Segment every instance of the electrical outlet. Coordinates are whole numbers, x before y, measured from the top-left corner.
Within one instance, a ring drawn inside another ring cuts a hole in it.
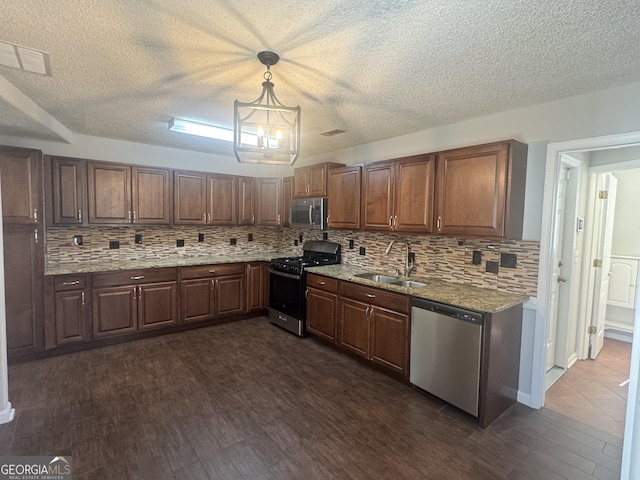
[[[472,253],[472,264],[476,265],[480,265],[482,262],[482,252],[479,250],[474,250]]]
[[[349,249],[354,249],[354,240],[349,240]]]
[[[294,239],[294,246],[298,246],[299,242],[297,239]]]
[[[496,275],[499,271],[499,263],[496,261],[487,261],[486,264],[486,272],[491,273],[495,273]]]
[[[365,247],[360,247],[359,249],[359,253],[360,255],[364,255],[366,254],[366,250]]]
[[[177,239],[176,242],[176,246],[179,247],[183,247],[185,246],[185,242],[184,239]]]
[[[137,244],[142,244],[142,234],[135,234],[134,237],[134,243]]]
[[[232,245],[232,246],[237,244],[237,239],[235,238],[230,238],[230,245]]]
[[[111,240],[113,241],[109,241],[109,248],[112,249],[119,249],[119,241],[115,241]]]
[[[301,233],[298,238],[298,241],[301,242],[303,241],[303,236]]]
[[[322,235],[322,239],[324,240],[328,240],[328,232],[323,232]]]
[[[198,233],[198,242],[204,242],[205,238],[203,233]]]
[[[253,241],[253,233],[248,233],[248,241],[251,242]]]
[[[79,246],[83,245],[83,236],[81,235],[74,235],[73,240],[74,247],[75,246]]]
[[[409,252],[408,257],[409,255],[409,262],[415,265],[415,252]]]
[[[500,258],[500,265],[501,267],[510,268],[517,268],[517,254],[501,253]]]

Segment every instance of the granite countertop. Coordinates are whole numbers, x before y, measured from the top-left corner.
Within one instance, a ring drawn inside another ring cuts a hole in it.
[[[197,256],[186,256],[178,255],[167,258],[130,260],[117,262],[102,263],[98,262],[82,263],[72,263],[62,264],[45,269],[45,275],[53,275],[106,272],[141,269],[205,265],[267,261],[284,255],[278,252],[258,252],[239,255],[219,255]]]
[[[363,273],[386,273],[366,268],[343,264],[327,266],[313,267],[307,269],[308,272],[319,274],[343,280],[370,286],[411,296],[482,312],[495,313],[523,303],[530,297],[523,295],[501,292],[494,290],[486,289],[466,284],[459,284],[447,282],[437,279],[412,276],[409,280],[425,282],[425,286],[413,288],[394,285],[368,280],[354,276]]]

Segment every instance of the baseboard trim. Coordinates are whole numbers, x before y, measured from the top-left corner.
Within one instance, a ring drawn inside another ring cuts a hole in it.
[[[518,403],[520,403],[532,408],[536,408],[532,405],[531,399],[531,395],[527,393],[520,391],[518,391],[517,398]]]
[[[571,368],[577,361],[578,360],[576,352],[573,352],[569,357],[567,363],[567,369]]]
[[[15,415],[15,410],[16,409],[12,408],[11,402],[7,402],[7,406],[4,410],[0,411],[0,424],[8,423],[12,421],[14,419]]]
[[[621,330],[615,329],[605,329],[604,336],[611,339],[621,341],[628,343],[632,343],[633,336],[633,332],[629,332]]]

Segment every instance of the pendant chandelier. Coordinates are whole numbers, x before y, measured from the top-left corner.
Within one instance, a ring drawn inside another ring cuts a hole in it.
[[[254,102],[246,103],[235,100],[234,105],[234,152],[238,161],[244,163],[257,163],[291,165],[298,159],[300,144],[300,106],[288,107],[279,102],[274,93],[270,67],[278,62],[280,57],[276,53],[268,51],[264,51],[257,54],[258,59],[267,69],[263,76],[264,80],[262,93]]]

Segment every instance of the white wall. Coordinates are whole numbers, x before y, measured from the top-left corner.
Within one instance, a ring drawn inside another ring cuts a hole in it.
[[[613,255],[640,257],[640,223],[638,211],[640,204],[640,169],[633,169],[615,173],[614,174],[618,180],[613,232],[612,251]],[[640,151],[635,159],[640,159]]]

